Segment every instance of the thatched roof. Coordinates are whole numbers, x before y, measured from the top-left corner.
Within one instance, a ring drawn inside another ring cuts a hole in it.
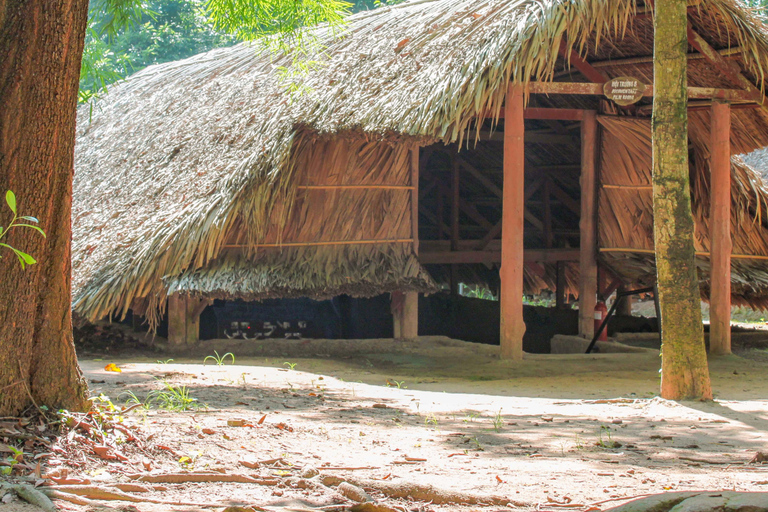
[[[182,61],[148,67],[115,87],[95,107],[90,121],[87,107],[79,113],[73,216],[74,307],[90,319],[127,310],[135,299],[143,298],[155,306],[163,304],[168,284],[179,286],[191,272],[208,268],[220,255],[229,232],[238,221],[248,224],[248,243],[260,241],[271,226],[285,221],[296,194],[294,175],[303,138],[338,133],[383,144],[457,140],[479,112],[500,112],[507,81],[548,80],[567,64],[557,56],[562,39],[590,58],[619,58],[646,52],[651,37],[646,20],[634,22],[634,0],[417,0],[406,4],[351,16],[347,28],[336,38],[317,29],[326,47],[318,69],[299,78],[299,95],[291,96],[280,80],[278,67],[287,61],[261,53],[246,44],[216,50]],[[757,19],[732,0],[706,0],[694,16],[696,28],[718,48],[730,43],[741,48],[738,61],[749,77],[761,83],[768,64],[768,42]],[[399,269],[393,281],[376,283],[382,289],[423,276],[410,265],[410,271]],[[718,86],[718,74],[704,71],[690,79]],[[317,250],[308,263],[319,267],[323,257]],[[250,281],[260,281],[263,274],[254,266]],[[196,278],[189,290],[209,287]],[[387,259],[377,248],[368,258]],[[432,283],[422,280],[421,286],[428,289]]]

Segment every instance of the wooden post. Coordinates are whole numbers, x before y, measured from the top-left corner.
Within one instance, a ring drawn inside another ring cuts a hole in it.
[[[730,326],[731,298],[731,215],[730,114],[730,104],[715,101],[712,106],[711,115],[711,180],[710,215],[709,219],[711,260],[710,287],[710,353],[719,355],[731,353],[731,331]]]
[[[398,339],[403,339],[403,317],[405,296],[404,292],[396,291],[391,293],[391,302],[390,306],[393,319],[393,338]]]
[[[168,295],[168,340],[171,345],[191,345],[196,344],[199,340],[199,321],[202,311],[212,302],[208,299],[199,299],[187,296],[183,296],[178,294]]]
[[[186,321],[186,326],[185,343],[189,345],[193,345],[199,342],[200,324],[200,317],[205,308],[213,302],[208,299],[193,298],[188,296],[186,299],[186,310],[187,314]]]
[[[632,316],[632,312],[633,296],[625,296],[622,300],[616,311],[616,315],[623,316]],[[620,286],[617,291],[620,292],[624,292],[628,289],[624,286]]]
[[[418,195],[419,189],[419,147],[415,147],[411,153],[411,184],[413,188],[411,196],[412,217],[411,224],[411,232],[413,240],[413,252],[418,257],[419,249]],[[418,292],[406,292],[403,308],[403,320],[401,330],[402,338],[413,339],[418,336]]]
[[[584,111],[581,123],[581,176],[580,180],[581,196],[580,231],[580,274],[579,297],[579,334],[586,338],[591,338],[594,334],[594,309],[596,304],[597,284],[597,263],[596,259],[597,247],[596,239],[597,231],[596,227],[597,183],[597,119],[595,111]]]
[[[452,177],[451,181],[452,187],[451,222],[451,251],[459,251],[459,244],[460,234],[459,230],[460,210],[460,168],[457,160],[454,155],[451,161],[452,163]],[[451,265],[451,296],[458,296],[459,279],[458,274],[458,265]]]
[[[186,299],[178,294],[168,295],[167,302],[168,330],[168,341],[170,345],[182,345],[186,343]]]
[[[566,286],[567,288],[565,272],[566,265],[564,261],[556,261],[556,309],[565,309],[567,305]]]
[[[501,309],[500,332],[501,359],[521,360],[523,356],[523,336],[525,332],[525,325],[523,319],[523,277],[524,255],[524,171],[525,166],[524,153],[524,137],[525,133],[523,89],[518,85],[509,84],[505,99],[505,116],[503,158],[503,201],[502,212],[503,218],[501,247],[502,251],[500,304]]]

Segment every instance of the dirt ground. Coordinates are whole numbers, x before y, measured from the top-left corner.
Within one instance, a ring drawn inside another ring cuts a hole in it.
[[[137,427],[146,441],[143,451],[116,444],[129,460],[104,460],[85,448],[78,464],[50,457],[41,473],[68,477],[104,489],[123,489],[138,500],[123,511],[203,510],[207,506],[254,505],[273,510],[334,510],[333,505],[347,502],[348,483],[363,489],[392,509],[418,512],[430,510],[604,510],[622,504],[628,497],[667,491],[704,490],[768,491],[768,465],[748,462],[759,452],[768,452],[768,361],[752,355],[766,351],[760,343],[736,355],[710,359],[715,402],[674,403],[657,398],[659,359],[657,351],[622,354],[527,355],[523,362],[499,361],[497,347],[458,342],[444,338],[422,338],[417,341],[276,341],[255,350],[233,340],[206,343],[183,354],[80,359],[94,396],[103,394],[122,407],[131,392],[144,402],[150,391],[186,386],[196,409],[187,412],[137,408],[122,417],[123,424]],[[164,483],[168,475],[244,475],[250,482]],[[215,350],[235,353],[235,364],[201,364]],[[97,510],[90,506],[58,501],[61,510]],[[33,509],[10,504],[0,506],[2,512]],[[160,482],[141,482],[141,475],[160,475]],[[110,362],[120,367],[121,374],[104,370]]]

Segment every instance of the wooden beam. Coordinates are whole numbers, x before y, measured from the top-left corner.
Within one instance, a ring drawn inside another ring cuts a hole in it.
[[[597,286],[597,275],[596,242],[597,230],[596,226],[597,214],[597,117],[595,111],[586,111],[584,117],[581,130],[582,144],[581,154],[582,164],[580,183],[581,190],[580,237],[580,275],[579,298],[579,332],[583,337],[591,339],[594,333],[594,309],[596,304]]]
[[[421,264],[465,264],[478,263],[489,264],[502,262],[501,250],[487,250],[483,251],[473,250],[448,251],[446,250],[425,250],[419,256],[419,260]],[[524,251],[523,261],[527,263],[533,262],[542,263],[555,263],[559,261],[579,261],[579,249],[528,249]]]
[[[565,40],[562,39],[559,52],[561,56],[570,64],[577,68],[587,79],[598,84],[602,84],[608,81],[609,77],[603,72],[595,68],[583,58],[573,49],[569,49]]]
[[[573,213],[580,216],[580,204],[559,187],[556,183],[552,182],[550,186],[550,190],[552,195],[556,198]]]
[[[585,111],[580,109],[548,108],[526,108],[524,114],[525,119],[551,120],[572,121],[580,121],[582,118]]]
[[[731,330],[730,325],[731,303],[731,252],[732,248],[731,231],[731,186],[730,109],[728,103],[713,103],[711,115],[711,142],[710,151],[711,155],[710,210],[709,218],[711,261],[710,284],[710,353],[720,355],[731,353]]]
[[[598,69],[604,67],[615,67],[651,63],[653,62],[653,55],[647,55],[641,56],[589,62],[591,66]],[[719,54],[724,57],[736,57],[743,51],[739,46],[718,50]],[[707,58],[700,53],[689,53],[687,56],[688,61],[698,60]],[[557,71],[553,76],[554,80],[560,77],[571,75],[570,69]]]
[[[500,198],[503,198],[503,193],[501,188],[500,188],[479,170],[460,156],[457,156],[457,161],[461,167],[478,181],[491,192]]]
[[[692,25],[689,23],[687,29],[688,42],[697,50],[705,56],[716,68],[719,71],[747,91],[753,101],[762,104],[764,100],[763,95],[759,88],[743,75],[737,63],[727,60],[693,29]]]
[[[477,223],[477,224],[486,229],[490,229],[493,227],[493,223],[486,219],[483,215],[479,213],[475,207],[464,199],[459,196],[459,212],[463,212],[468,217]],[[449,191],[443,183],[438,184],[441,194],[450,197],[453,195],[453,190]]]
[[[419,225],[418,216],[419,196],[418,192],[419,184],[419,170],[420,166],[419,153],[419,147],[415,147],[411,152],[411,157],[410,162],[412,194],[411,195],[411,233],[414,241],[413,246],[413,253],[418,256],[419,252]],[[406,339],[415,339],[418,335],[418,292],[406,292],[404,298],[402,323],[401,332],[402,337]]]
[[[541,133],[534,133],[526,132],[525,141],[526,144],[534,144],[569,145],[578,144],[578,138],[573,135],[567,134]],[[479,140],[485,142],[503,142],[503,132],[498,131],[490,132],[490,130],[482,130],[479,135]]]
[[[475,250],[480,251],[485,250],[490,242],[496,238],[502,232],[503,220],[501,220],[495,225],[494,225],[475,247]]]
[[[532,94],[549,94],[582,95],[604,96],[603,84],[591,83],[567,82],[530,82],[528,85],[528,92]],[[752,102],[756,101],[753,93],[738,89],[728,89],[704,87],[687,87],[688,99],[719,99],[731,101],[737,101]],[[647,84],[643,94],[644,97],[653,97],[653,84]]]
[[[500,272],[501,289],[500,294],[500,342],[502,359],[522,360],[523,355],[523,336],[525,332],[525,325],[523,319],[523,281],[524,247],[523,234],[525,158],[524,138],[525,134],[523,89],[510,83],[505,96],[505,122],[503,156],[504,177],[503,192],[502,261]]]
[[[425,217],[436,225],[438,230],[438,238],[441,238],[443,233],[450,236],[450,228],[443,222],[425,207],[421,205],[419,207],[419,213]],[[438,211],[441,211],[441,208],[438,208]],[[442,206],[439,203],[438,206]]]

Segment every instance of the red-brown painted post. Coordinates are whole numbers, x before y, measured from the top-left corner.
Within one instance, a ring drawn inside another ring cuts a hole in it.
[[[417,147],[412,150],[410,165],[411,165],[411,184],[413,188],[411,196],[412,217],[411,218],[411,232],[413,240],[413,248],[414,254],[418,255],[419,251],[418,205],[419,181],[419,148]],[[412,339],[418,336],[418,292],[406,292],[403,309],[403,318],[401,332],[403,338],[408,339]]]
[[[509,84],[505,100],[505,114],[503,160],[503,189],[502,262],[500,273],[501,285],[500,300],[501,312],[500,333],[501,359],[521,360],[523,356],[523,337],[526,328],[523,319],[523,282],[524,248],[523,226],[524,222],[524,163],[524,137],[525,131],[523,90],[519,85]]]
[[[731,303],[731,253],[732,249],[731,230],[731,216],[730,107],[728,103],[714,101],[711,110],[711,179],[710,216],[709,220],[711,253],[710,296],[710,353],[715,354],[731,354],[731,332],[730,325]]]
[[[581,123],[581,176],[580,180],[581,194],[580,237],[580,274],[579,297],[579,334],[586,338],[591,338],[594,334],[594,309],[596,304],[597,286],[597,245],[596,241],[597,231],[596,227],[597,213],[597,119],[595,111],[584,111]]]

